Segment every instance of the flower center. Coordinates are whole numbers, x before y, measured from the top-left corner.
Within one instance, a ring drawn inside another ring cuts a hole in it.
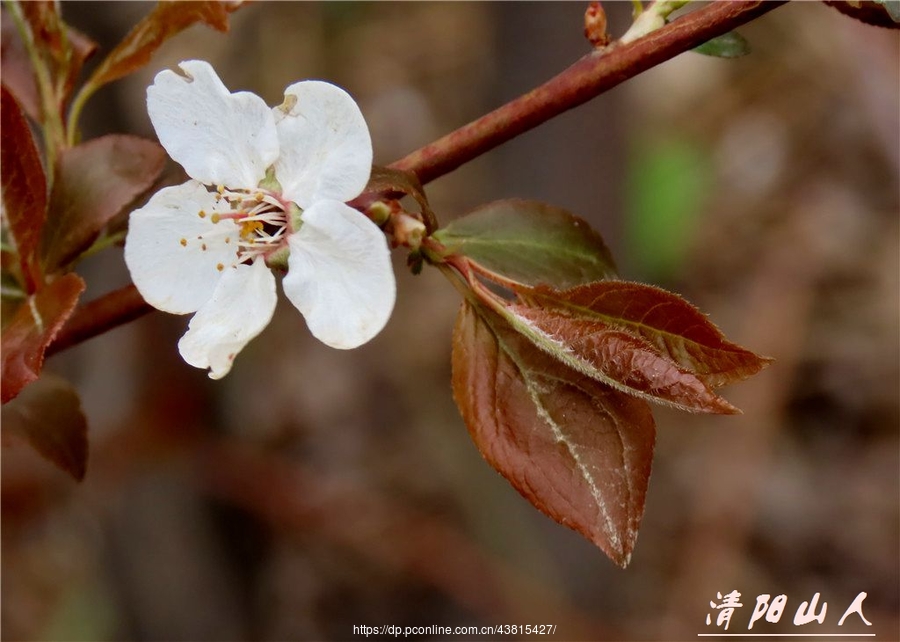
[[[217,212],[210,215],[213,224],[223,220],[231,220],[239,226],[237,249],[239,263],[250,263],[258,256],[268,256],[285,245],[291,226],[288,210],[290,205],[273,192],[261,188],[253,191],[239,190],[233,191],[220,186],[217,191],[217,201],[224,199],[231,206],[231,211],[226,213]]]

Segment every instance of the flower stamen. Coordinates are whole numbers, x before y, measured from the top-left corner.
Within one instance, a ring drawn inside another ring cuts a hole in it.
[[[256,238],[257,232],[261,232],[263,228],[263,223],[257,220],[249,220],[251,221],[246,221],[241,224],[241,230],[240,234],[242,239],[245,239],[252,243]]]
[[[237,247],[237,263],[250,262],[260,256],[267,256],[282,248],[292,230],[287,204],[276,195],[261,189],[253,191],[231,190],[220,185],[216,190],[216,198],[225,198],[234,211],[216,212],[209,217],[214,225],[228,219],[238,226]],[[224,242],[229,245],[232,239],[226,235]],[[202,211],[201,216],[205,217],[206,213]]]

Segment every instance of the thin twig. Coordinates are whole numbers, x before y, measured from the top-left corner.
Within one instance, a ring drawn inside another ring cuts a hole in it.
[[[140,295],[134,285],[129,285],[109,293],[77,308],[68,322],[47,349],[46,357],[126,323],[134,320],[154,310]]]
[[[712,38],[723,34],[785,3],[777,0],[720,0],[690,13],[633,42],[592,52],[544,84],[499,108],[393,163],[390,167],[414,172],[423,185],[448,173],[492,149],[561,114],[592,99],[623,82]],[[153,309],[143,301],[132,284],[78,308],[48,350],[48,355],[74,345],[141,316]]]
[[[555,117],[596,97],[623,82],[712,38],[723,34],[770,11],[784,3],[765,0],[732,2],[726,0],[713,3],[686,15],[634,42],[592,52],[544,84],[461,128],[393,163],[391,167],[415,172],[423,185],[446,174],[490,150]]]

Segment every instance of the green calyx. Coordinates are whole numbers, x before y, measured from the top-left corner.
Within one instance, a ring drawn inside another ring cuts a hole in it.
[[[288,269],[288,260],[290,253],[288,246],[284,246],[266,256],[266,263],[268,267],[286,272]]]

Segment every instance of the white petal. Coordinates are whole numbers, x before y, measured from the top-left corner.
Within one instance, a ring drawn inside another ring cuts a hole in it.
[[[180,353],[187,363],[198,368],[210,368],[209,378],[220,379],[229,372],[235,357],[245,345],[262,331],[272,318],[276,304],[275,278],[262,259],[257,259],[252,265],[242,264],[234,268],[228,268],[222,275],[213,295],[199,310],[190,322],[188,331],[178,343]]]
[[[212,223],[212,213],[225,213],[231,210],[223,198],[218,204],[214,196],[195,180],[181,185],[165,188],[155,194],[145,206],[131,213],[124,255],[132,279],[144,299],[154,307],[170,313],[183,314],[196,311],[209,299],[222,275],[223,269],[236,264],[240,228],[229,218]]]
[[[273,110],[279,138],[281,152],[275,166],[276,176],[283,189],[284,196],[304,209],[321,198],[347,202],[360,194],[368,181],[372,162],[372,144],[366,123],[357,105],[346,91],[328,83],[319,81],[304,81],[289,86],[285,92],[285,104]]]
[[[173,159],[183,166],[190,177],[207,184],[224,185],[233,189],[253,189],[264,178],[266,170],[277,158],[279,151],[277,134],[271,110],[259,96],[248,92],[230,93],[209,64],[202,61],[186,61],[179,64],[186,76],[167,70],[160,72],[147,91],[148,112],[161,144]]]
[[[373,338],[386,324],[394,306],[396,287],[386,240],[377,226],[359,212],[338,201],[319,201],[303,213],[301,229],[289,237],[289,270],[283,281],[285,294],[304,316],[313,335],[329,346],[342,349],[355,348]]]

